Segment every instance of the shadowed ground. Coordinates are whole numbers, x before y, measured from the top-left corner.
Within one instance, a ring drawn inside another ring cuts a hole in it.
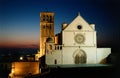
[[[45,75],[41,75],[40,77],[45,78],[116,78],[115,75],[116,77],[115,72],[115,70],[113,66],[111,65],[104,65],[100,64],[94,65],[89,64],[91,65],[49,65],[50,69],[50,73],[49,73]]]
[[[35,76],[25,77],[28,78],[120,78],[119,74],[120,76],[119,72],[116,71],[118,68],[112,65],[108,65],[96,64],[95,65],[93,64],[86,65],[86,64],[79,65],[80,64],[76,65],[50,65],[49,64],[48,69],[44,70],[42,74]],[[0,76],[0,78],[7,78],[7,76],[3,75],[5,76]]]

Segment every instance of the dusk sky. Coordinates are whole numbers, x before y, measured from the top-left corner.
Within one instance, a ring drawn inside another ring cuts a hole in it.
[[[0,47],[35,47],[39,48],[38,45],[39,47],[40,28],[39,23],[40,25],[40,12],[48,11],[56,13],[55,14],[55,34],[60,32],[61,30],[61,24],[64,22],[69,23],[67,24],[71,23],[78,14],[79,11],[80,13],[80,15],[89,23],[93,23],[96,25],[96,29],[98,38],[98,42],[99,44],[112,46],[113,45],[118,45],[120,38],[120,31],[119,33],[120,25],[120,4],[119,0],[76,0],[0,0]]]

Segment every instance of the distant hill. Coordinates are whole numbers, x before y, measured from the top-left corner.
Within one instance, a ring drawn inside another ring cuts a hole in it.
[[[36,49],[32,48],[0,48],[0,55],[22,55],[31,54],[35,54],[36,53],[38,49],[34,48]]]

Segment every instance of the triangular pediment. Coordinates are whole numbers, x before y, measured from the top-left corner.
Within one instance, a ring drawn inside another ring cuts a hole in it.
[[[69,31],[70,29],[70,31],[74,30],[74,31],[78,30],[85,31],[94,31],[94,29],[91,25],[90,27],[90,24],[87,23],[82,17],[83,16],[78,15],[64,30],[65,31]],[[78,26],[82,26],[81,27],[79,30]]]

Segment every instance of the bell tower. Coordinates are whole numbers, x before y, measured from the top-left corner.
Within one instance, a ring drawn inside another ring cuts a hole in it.
[[[45,55],[45,43],[49,40],[51,40],[51,42],[54,42],[54,13],[52,12],[41,12],[40,15],[40,52],[41,56],[44,55]]]

